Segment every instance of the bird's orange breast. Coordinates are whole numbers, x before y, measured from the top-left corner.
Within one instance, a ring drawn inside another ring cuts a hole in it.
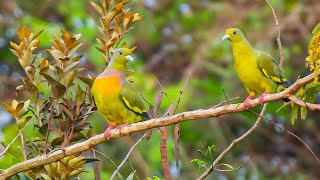
[[[93,85],[92,90],[94,94],[97,93],[102,95],[106,95],[116,93],[120,91],[121,87],[121,79],[117,76],[111,76],[107,77],[102,77],[95,80]]]

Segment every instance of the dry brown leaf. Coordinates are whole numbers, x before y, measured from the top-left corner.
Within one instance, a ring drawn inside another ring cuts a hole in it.
[[[101,7],[95,3],[94,2],[90,2],[91,4],[95,9],[101,16],[104,16],[104,13]]]
[[[179,147],[180,131],[180,125],[179,123],[175,125],[174,133],[174,137],[175,151],[175,153],[176,167],[178,170],[179,164]]]
[[[170,180],[171,179],[169,165],[167,153],[167,145],[166,141],[167,137],[167,132],[166,127],[160,127],[161,136],[160,147],[161,161],[163,172],[166,179],[166,180]]]

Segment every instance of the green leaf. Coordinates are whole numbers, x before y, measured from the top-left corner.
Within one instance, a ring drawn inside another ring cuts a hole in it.
[[[320,23],[313,29],[312,34],[315,34],[313,35],[317,34],[320,30]]]
[[[61,145],[62,144],[64,140],[64,136],[60,137],[58,137],[52,140],[51,145],[51,146],[55,148],[57,145]]]
[[[78,49],[79,47],[80,49],[80,46],[84,43],[80,43],[74,47],[73,48],[69,50],[68,57],[72,56]]]
[[[76,99],[78,107],[79,106],[84,102],[85,96],[86,95],[85,91],[82,90],[79,84],[78,85],[78,89],[76,95]]]
[[[86,138],[87,137],[83,134],[79,132],[78,133],[74,133],[72,138],[71,141],[72,142],[78,141]]]
[[[220,163],[222,164],[218,164],[217,166],[225,166],[231,170],[234,170],[234,167],[232,165],[224,163]]]
[[[307,116],[307,112],[308,112],[306,107],[301,107],[300,109],[301,119],[305,120]]]
[[[64,69],[64,73],[65,73],[74,69],[76,66],[77,64],[78,66],[79,62],[74,62],[72,63]]]
[[[79,77],[78,76],[79,79],[90,86],[92,86],[92,85],[94,81],[94,79],[93,78]]]
[[[125,179],[128,180],[132,180],[136,171],[134,171]]]
[[[24,102],[20,102],[16,107],[16,112],[18,113],[22,110],[24,106]]]
[[[44,30],[42,30],[40,31],[33,36],[32,39],[32,40],[36,39],[39,35],[41,35]]]
[[[295,122],[295,121],[297,118],[299,106],[295,105],[293,105],[291,112],[291,122],[293,126]]]
[[[46,135],[48,128],[48,123],[43,124],[39,129],[39,131],[43,136],[47,136]]]
[[[54,72],[56,81],[61,81],[62,77],[64,76],[63,71],[60,67],[56,66],[55,67],[55,71]]]
[[[195,163],[200,166],[202,166],[206,164],[205,161],[198,159],[194,159],[190,161],[192,162],[190,163]]]
[[[66,88],[65,86],[54,79],[49,75],[48,74],[40,73],[41,75],[45,77],[48,82],[51,86],[52,92],[54,97],[59,98],[61,98],[64,94],[66,92]]]
[[[51,179],[48,175],[44,174],[40,174],[41,177],[45,179],[43,180],[51,180]]]
[[[93,158],[86,158],[88,159],[83,159],[85,160],[85,164],[93,162],[100,161],[99,159]]]
[[[74,80],[75,76],[77,72],[77,70],[74,70],[70,72],[65,76],[64,80],[64,84],[67,88]]]

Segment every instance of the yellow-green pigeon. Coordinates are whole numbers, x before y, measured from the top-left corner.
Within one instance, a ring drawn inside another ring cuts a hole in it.
[[[261,95],[259,98],[261,104],[265,103],[264,102],[264,96],[268,94],[281,91],[290,86],[290,84],[284,76],[284,75],[276,61],[269,55],[267,53],[257,50],[253,47],[251,45],[239,28],[230,28],[226,30],[225,35],[222,40],[226,39],[230,41],[233,49],[234,65],[235,70],[239,78],[245,87],[249,95],[244,102],[244,108],[247,109],[249,108],[249,102],[256,94]]]
[[[92,86],[92,93],[95,103],[97,107],[98,111],[109,124],[109,125],[105,132],[104,131],[105,138],[108,138],[111,130],[114,126],[120,125],[117,129],[121,132],[122,128],[131,123],[138,122],[143,120],[150,119],[146,111],[142,98],[131,82],[127,81],[125,75],[126,65],[128,61],[133,61],[133,58],[129,55],[133,52],[129,49],[125,48],[120,48],[115,50],[107,67],[104,72],[97,76]]]

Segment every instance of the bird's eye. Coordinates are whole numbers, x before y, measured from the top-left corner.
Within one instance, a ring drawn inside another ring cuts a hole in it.
[[[235,31],[233,31],[234,36],[236,34],[238,33]]]
[[[120,50],[119,54],[122,55],[123,54]]]

